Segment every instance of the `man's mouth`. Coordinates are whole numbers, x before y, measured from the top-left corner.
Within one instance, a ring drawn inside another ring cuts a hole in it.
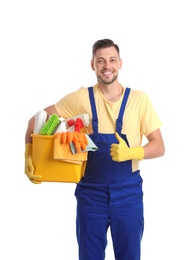
[[[103,71],[102,74],[107,75],[111,75],[113,73],[110,71]]]

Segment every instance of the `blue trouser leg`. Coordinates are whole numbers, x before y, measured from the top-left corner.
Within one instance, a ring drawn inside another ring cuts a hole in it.
[[[140,245],[143,232],[143,212],[142,191],[138,181],[137,183],[129,183],[124,185],[120,184],[106,185],[98,185],[90,184],[88,187],[79,185],[76,190],[77,204],[77,236],[79,247],[79,260],[105,260],[105,249],[107,244],[107,240],[106,236],[109,225],[113,242],[114,252],[116,260],[140,260]]]
[[[126,186],[111,187],[109,188],[110,200],[110,227],[114,250],[116,260],[140,260],[140,246],[143,233],[144,226],[143,209],[143,200],[142,202],[143,193],[142,195],[141,185],[138,183],[134,184],[130,184]]]
[[[114,249],[115,259],[118,260],[140,260],[140,251],[141,235],[143,227],[143,223],[140,222],[139,219],[130,221],[130,220],[126,221],[124,225],[123,223],[123,219],[121,224],[118,223],[122,221],[117,219],[119,218],[115,218],[113,223],[111,225],[111,233]]]
[[[89,220],[85,219],[78,216],[77,219],[77,236],[79,247],[79,260],[101,260],[105,259],[105,249],[107,244],[107,240],[106,235],[108,227],[108,222],[106,218],[101,220],[97,219],[99,218],[93,219],[93,215],[90,214],[85,214],[88,216],[89,215]]]
[[[79,248],[79,260],[105,260],[105,250],[107,243],[107,232],[109,224],[108,215],[108,196],[105,191],[89,187],[83,187],[79,186],[76,190],[77,204],[77,217],[76,222],[77,237]]]
[[[114,216],[111,216],[110,225],[111,234],[113,243],[115,258],[117,260],[140,260],[140,248],[141,240],[143,232],[143,217],[138,215],[138,217],[131,218],[127,218],[116,215],[118,214],[115,211]]]

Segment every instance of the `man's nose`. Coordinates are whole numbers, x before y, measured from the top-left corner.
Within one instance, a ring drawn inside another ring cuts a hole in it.
[[[105,68],[109,68],[110,66],[110,62],[106,60],[105,59],[104,66]]]

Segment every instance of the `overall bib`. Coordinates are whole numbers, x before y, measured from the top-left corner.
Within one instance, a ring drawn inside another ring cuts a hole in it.
[[[98,133],[98,120],[93,91],[93,87],[88,87],[89,95],[92,111],[93,119],[92,117],[93,133],[89,136],[97,146],[98,150],[93,152],[89,152],[85,175],[77,185],[75,192],[77,203],[77,210],[76,227],[77,239],[79,247],[79,260],[105,260],[105,251],[107,243],[107,234],[108,228],[110,228],[115,258],[117,260],[140,260],[140,246],[143,233],[144,222],[143,219],[143,203],[142,180],[139,170],[132,173],[132,161],[130,160],[123,162],[114,162],[110,155],[110,147],[112,143],[118,143],[114,133],[110,134]],[[127,88],[124,95],[116,125],[116,130],[120,136],[124,139],[129,147],[126,135],[121,134],[122,124],[124,124],[123,119],[124,112],[130,90],[131,89]]]

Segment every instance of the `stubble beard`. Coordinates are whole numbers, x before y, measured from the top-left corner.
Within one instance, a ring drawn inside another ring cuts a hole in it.
[[[110,80],[111,79],[105,80],[104,80],[99,76],[97,76],[98,81],[100,81],[102,83],[107,84],[111,84],[112,83],[117,79],[118,75],[116,75]]]

